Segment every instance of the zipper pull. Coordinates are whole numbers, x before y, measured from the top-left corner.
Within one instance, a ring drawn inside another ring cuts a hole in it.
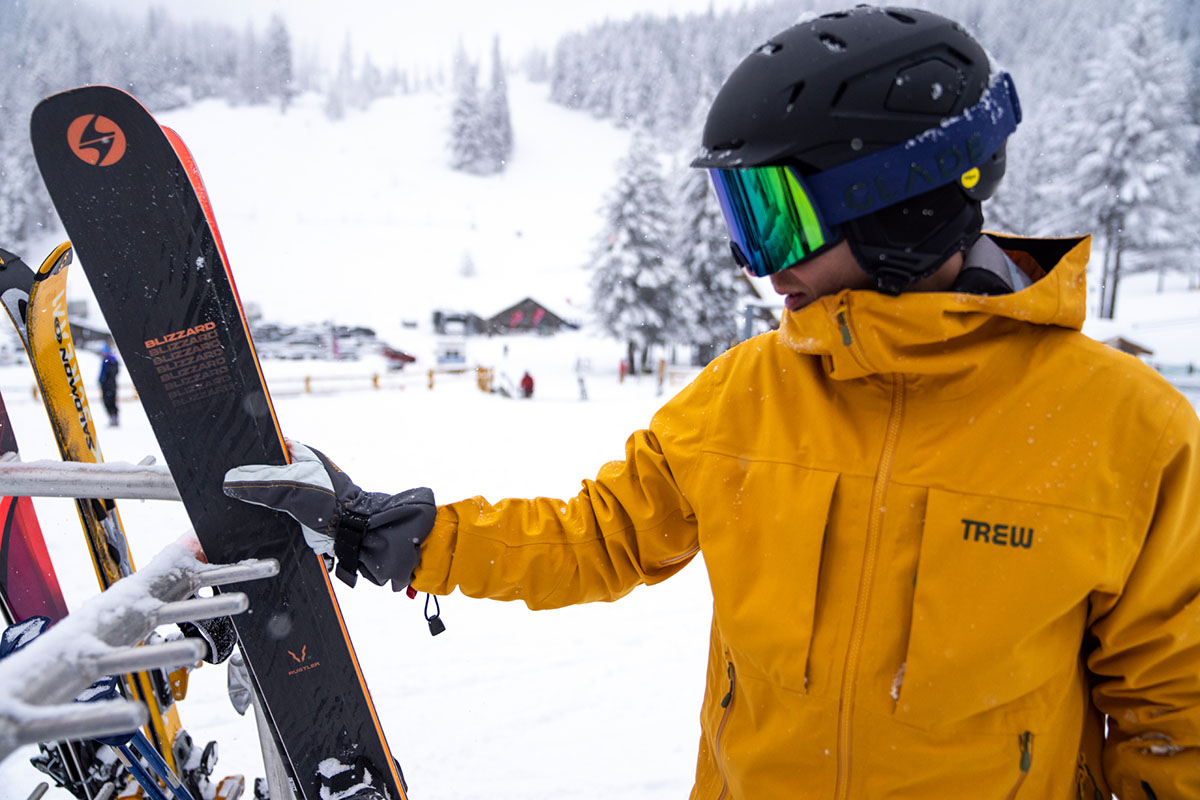
[[[843,345],[848,346],[852,345],[853,340],[846,316],[847,310],[845,305],[841,305],[835,313],[839,326],[841,332]]]
[[[1020,741],[1021,754],[1020,761],[1020,771],[1023,773],[1028,773],[1031,767],[1032,759],[1032,744],[1033,734],[1027,730],[1019,737]]]
[[[727,708],[732,701],[733,697],[735,682],[735,671],[732,663],[730,661],[727,672],[729,676],[730,686],[728,693],[725,695],[720,704],[721,708]]]

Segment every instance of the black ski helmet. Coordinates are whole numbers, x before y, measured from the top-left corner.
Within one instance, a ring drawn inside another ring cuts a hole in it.
[[[979,101],[992,81],[987,52],[956,22],[925,10],[863,6],[817,17],[784,30],[745,58],[721,87],[707,116],[700,155],[691,166],[726,169],[760,166],[790,166],[809,176],[908,141],[961,114]],[[952,177],[935,189],[845,222],[841,229],[860,265],[874,277],[880,290],[895,295],[913,282],[932,273],[954,253],[967,249],[979,236],[982,225],[981,201],[993,194],[1005,170],[1005,149],[1003,145],[981,166],[970,187]]]

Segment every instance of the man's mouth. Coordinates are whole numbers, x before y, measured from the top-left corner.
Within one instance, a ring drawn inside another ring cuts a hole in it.
[[[784,299],[785,307],[790,311],[796,311],[808,304],[810,300],[809,296],[806,292],[800,291],[801,292],[790,293],[786,294]]]

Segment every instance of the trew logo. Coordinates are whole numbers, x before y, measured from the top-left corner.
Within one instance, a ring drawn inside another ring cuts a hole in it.
[[[302,649],[299,655],[290,650],[289,649],[288,653],[297,663],[304,663],[307,658],[307,646],[305,645]]]
[[[964,530],[962,540],[989,543],[1001,546],[1019,547],[1030,550],[1034,542],[1034,529],[1016,525],[993,523],[966,519],[962,519]]]
[[[121,160],[126,150],[126,137],[119,125],[109,118],[100,115],[86,114],[78,117],[70,123],[67,133],[68,143],[73,153],[85,163],[95,166],[109,166]]]

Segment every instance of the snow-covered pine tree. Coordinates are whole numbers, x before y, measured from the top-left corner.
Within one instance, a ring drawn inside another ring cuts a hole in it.
[[[261,104],[266,101],[267,95],[263,82],[265,70],[265,61],[260,41],[251,25],[247,24],[240,41],[237,59],[237,101],[251,105]]]
[[[1198,201],[1194,176],[1188,172],[1188,161],[1196,146],[1196,128],[1186,110],[1188,92],[1187,59],[1180,44],[1165,32],[1162,0],[1134,0],[1128,15],[1118,19],[1107,29],[1105,46],[1087,64],[1088,83],[1068,103],[1068,116],[1060,132],[1059,150],[1079,156],[1072,171],[1059,186],[1062,196],[1059,206],[1071,214],[1072,229],[1080,232],[1095,231],[1101,240],[1099,316],[1113,318],[1120,278],[1136,271],[1183,269],[1198,256],[1197,227],[1190,212]]]
[[[471,61],[460,44],[455,66],[454,100],[451,111],[450,132],[451,168],[474,174],[483,174],[487,172],[487,144],[483,127],[483,117],[478,88],[478,66]]]
[[[364,53],[359,74],[358,85],[359,95],[365,108],[376,100],[390,93],[387,86],[383,72],[376,66],[369,53]]]
[[[753,291],[745,274],[734,262],[730,253],[728,231],[705,169],[688,168],[681,176],[678,192],[677,222],[673,231],[672,259],[677,266],[678,308],[676,315],[684,342],[695,346],[698,363],[706,364],[736,341],[738,334],[740,304],[743,299],[752,297]]]
[[[337,71],[327,91],[324,109],[326,116],[332,120],[338,120],[343,118],[348,110],[356,107],[357,102],[355,84],[352,43],[348,34],[339,57]]]
[[[522,62],[522,69],[524,76],[528,81],[536,83],[545,83],[549,81],[551,73],[549,56],[546,50],[535,46],[527,51],[526,55]]]
[[[1052,190],[1049,179],[1053,174],[1046,167],[1054,161],[1041,153],[1046,141],[1045,132],[1054,130],[1061,122],[1060,101],[1045,102],[1036,107],[1025,107],[1023,120],[1016,132],[1006,143],[1006,165],[1004,177],[995,195],[983,205],[985,230],[1031,236],[1052,236],[1063,232],[1058,193]]]
[[[277,13],[270,18],[265,35],[265,49],[262,82],[265,95],[278,103],[281,111],[286,111],[296,93],[296,88],[293,81],[292,49],[291,38],[283,18]]]
[[[462,260],[460,264],[459,271],[460,277],[469,279],[477,276],[478,272],[476,265],[469,251],[464,251]]]
[[[604,227],[599,237],[591,265],[592,306],[598,321],[609,334],[627,342],[629,368],[633,371],[640,351],[642,370],[647,367],[649,346],[666,342],[677,288],[667,262],[670,224],[665,182],[656,156],[643,137],[635,137],[630,150],[618,165],[618,179],[606,202]]]
[[[504,171],[510,159],[513,147],[513,135],[511,117],[509,108],[505,70],[500,51],[499,40],[497,36],[493,41],[491,73],[491,86],[484,100],[482,133],[486,144],[485,167],[488,172],[495,173]]]
[[[16,252],[26,248],[29,238],[54,221],[54,213],[34,163],[28,137],[29,111],[45,95],[85,83],[114,85],[134,92],[153,112],[179,106],[183,102],[214,96],[240,101],[237,69],[242,37],[228,25],[212,22],[177,23],[167,11],[157,9],[140,16],[67,0],[39,0],[35,2],[0,2],[0,52],[4,53],[5,74],[0,87],[0,175],[0,244]]]
[[[17,157],[18,149],[15,143],[9,143],[5,128],[0,127],[0,243],[20,243],[23,239],[23,227],[34,215],[28,206],[33,199],[26,196],[17,186],[25,182],[25,172],[32,167],[23,165]]]
[[[1172,22],[1171,30],[1183,44],[1189,55],[1191,68],[1190,104],[1194,121],[1200,122],[1200,4],[1193,0],[1169,0],[1167,11],[1168,17]]]

